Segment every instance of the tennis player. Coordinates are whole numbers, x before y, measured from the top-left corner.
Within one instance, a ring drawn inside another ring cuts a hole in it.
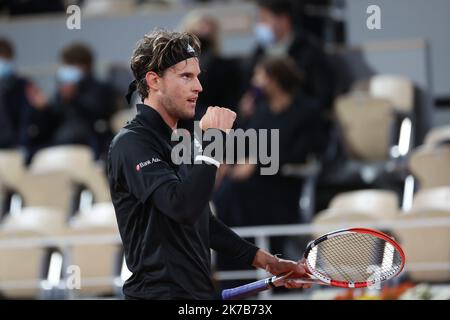
[[[210,248],[231,256],[257,268],[262,268],[275,275],[293,271],[292,276],[304,277],[305,271],[303,263],[280,259],[242,239],[213,215],[209,206],[217,169],[220,165],[218,159],[200,154],[196,156],[194,164],[173,164],[171,153],[174,143],[171,139],[171,134],[177,127],[178,120],[193,119],[198,96],[203,89],[197,77],[200,73],[198,57],[200,49],[199,41],[195,36],[185,33],[154,31],[139,42],[131,58],[131,66],[135,79],[130,86],[130,94],[136,89],[142,99],[143,104],[137,104],[137,116],[120,131],[111,143],[108,159],[108,177],[127,265],[132,275],[124,284],[123,291],[126,299],[212,299],[216,297],[211,272]],[[201,130],[219,130],[224,135],[231,129],[236,116],[234,112],[226,108],[210,107],[200,122]],[[296,288],[306,286],[288,281],[285,287]]]

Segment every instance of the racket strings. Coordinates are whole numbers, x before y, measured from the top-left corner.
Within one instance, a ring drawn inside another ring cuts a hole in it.
[[[341,239],[336,238],[336,239],[340,248],[350,248],[348,258],[343,252],[339,252],[337,257],[341,259],[341,261],[336,261],[342,263],[342,259],[346,258],[345,263],[352,265],[351,270],[345,269],[348,281],[352,281],[353,277],[359,281],[366,281],[369,275],[372,275],[371,280],[380,280],[389,275],[392,270],[392,264],[383,263],[385,256],[394,256],[393,248],[391,245],[387,246],[385,241],[366,234],[349,234],[348,236]],[[360,277],[355,276],[355,272]]]
[[[368,235],[356,234],[349,234],[349,237],[342,238],[342,246],[352,246],[352,250],[349,253],[349,257],[350,263],[354,263],[351,269],[346,274],[348,281],[354,281],[353,278],[357,281],[367,281],[370,275],[372,274],[372,280],[379,280],[384,271],[380,269],[381,264],[385,249],[383,249],[385,242],[382,240]],[[338,257],[345,257],[341,252]]]
[[[381,281],[391,277],[401,267],[402,259],[398,251],[389,243],[379,238],[368,234],[352,233],[348,233],[332,237],[318,244],[315,253],[311,257],[314,261],[313,269],[326,278],[339,281],[352,282]]]
[[[355,241],[353,233],[346,237],[335,237],[322,243],[318,246],[319,258],[316,268],[321,268],[331,279],[342,281],[361,281],[361,279],[367,278],[366,269],[368,263],[367,259],[372,260],[375,258],[375,254],[371,248],[373,244],[369,245],[360,241]],[[344,255],[342,251],[345,247],[347,250]],[[362,260],[364,256],[365,261]]]

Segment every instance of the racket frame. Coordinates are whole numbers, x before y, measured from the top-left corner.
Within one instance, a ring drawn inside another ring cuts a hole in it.
[[[310,242],[307,246],[304,253],[305,264],[307,268],[307,272],[311,274],[315,278],[328,285],[345,288],[362,288],[374,285],[380,282],[385,281],[394,277],[401,273],[405,265],[405,255],[401,247],[393,238],[382,232],[376,230],[365,228],[352,228],[348,229],[337,230],[326,234]],[[401,267],[394,273],[390,276],[380,281],[374,280],[371,281],[357,282],[337,281],[329,278],[317,271],[310,265],[308,258],[310,252],[320,243],[334,237],[350,233],[367,234],[381,239],[392,245],[397,250],[401,256]]]

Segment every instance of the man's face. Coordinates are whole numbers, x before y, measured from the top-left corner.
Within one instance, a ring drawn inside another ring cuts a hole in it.
[[[165,71],[164,75],[160,79],[161,83],[159,92],[158,93],[158,98],[161,104],[174,119],[190,119],[194,117],[195,113],[196,102],[199,94],[202,90],[202,87],[197,76],[201,73],[197,58],[190,58],[180,62]]]

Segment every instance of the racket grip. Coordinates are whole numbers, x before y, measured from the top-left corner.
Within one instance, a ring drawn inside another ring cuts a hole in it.
[[[227,289],[222,291],[222,300],[238,299],[246,297],[268,289],[270,287],[269,282],[271,278],[267,279],[264,279],[244,285],[235,288]]]

